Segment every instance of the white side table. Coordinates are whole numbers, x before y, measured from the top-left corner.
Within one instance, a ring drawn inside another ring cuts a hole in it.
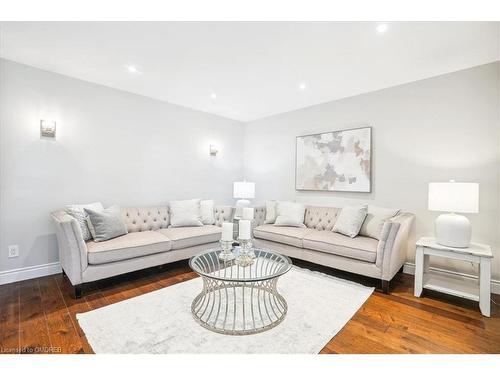
[[[493,257],[490,246],[476,243],[471,243],[469,248],[455,248],[437,244],[434,237],[422,237],[416,243],[415,270],[415,279],[414,296],[420,297],[424,288],[480,302],[479,303],[481,312],[485,316],[490,317],[490,304],[491,260]],[[444,275],[429,273],[429,255],[451,259],[467,261],[479,264],[479,284],[474,280],[460,276],[450,275]]]

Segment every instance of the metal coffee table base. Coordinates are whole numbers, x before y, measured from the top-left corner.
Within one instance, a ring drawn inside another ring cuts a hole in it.
[[[248,282],[238,281],[223,281],[202,276],[203,282],[203,290],[192,302],[191,309],[194,319],[205,328],[218,333],[230,335],[248,335],[263,332],[276,326],[284,320],[287,312],[287,303],[277,290],[278,277],[268,280]]]

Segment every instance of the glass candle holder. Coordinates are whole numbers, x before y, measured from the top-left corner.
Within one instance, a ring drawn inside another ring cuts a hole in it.
[[[232,251],[232,247],[233,241],[227,241],[221,240],[220,243],[222,251],[218,254],[219,259],[225,262],[235,259],[235,256]]]
[[[239,256],[236,259],[236,264],[243,267],[249,266],[253,264],[254,262],[255,254],[253,250],[253,245],[250,239],[239,239],[239,242],[241,249]]]

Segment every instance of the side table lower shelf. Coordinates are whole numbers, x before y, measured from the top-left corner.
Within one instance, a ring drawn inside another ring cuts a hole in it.
[[[479,302],[480,289],[479,288],[478,281],[468,278],[452,275],[443,275],[432,273],[424,274],[424,279],[423,288],[471,300]]]

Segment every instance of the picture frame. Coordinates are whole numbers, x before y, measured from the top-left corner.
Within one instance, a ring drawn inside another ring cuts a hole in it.
[[[295,189],[299,191],[317,191],[350,192],[371,193],[372,180],[372,126],[360,127],[306,135],[296,136],[295,178]]]

